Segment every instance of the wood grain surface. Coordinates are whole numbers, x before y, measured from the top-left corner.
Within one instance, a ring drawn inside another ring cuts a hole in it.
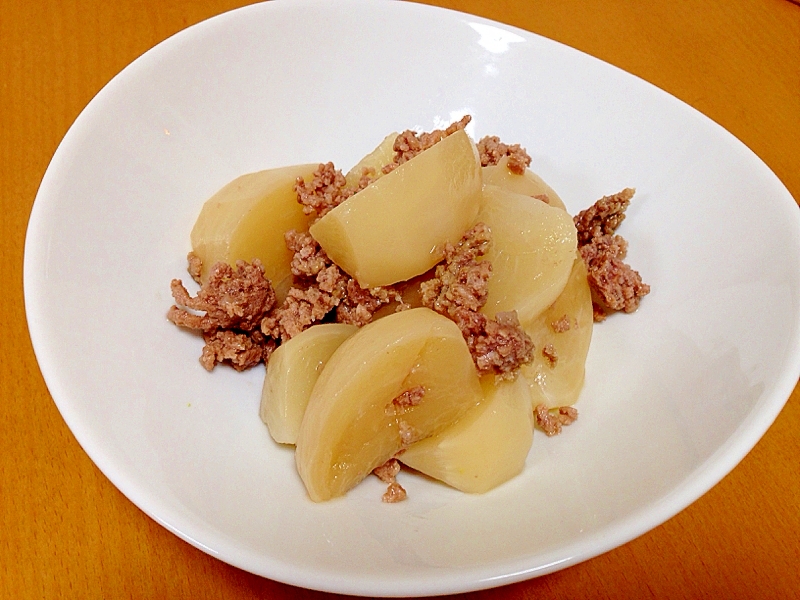
[[[174,33],[204,19],[246,3],[235,0],[83,0],[0,0],[0,279],[3,293],[0,323],[0,598],[16,598],[326,598],[326,594],[293,588],[240,571],[196,550],[149,519],[108,482],[83,452],[61,418],[43,382],[28,336],[22,293],[23,246],[27,222],[38,186],[57,145],[76,117],[103,85],[135,58]],[[432,3],[506,22],[568,44],[642,77],[690,104],[735,134],[768,164],[796,198],[800,200],[800,5],[785,0],[439,0]],[[622,547],[571,568],[527,582],[462,596],[475,599],[626,598],[798,598],[800,592],[800,395],[796,388],[782,413],[758,445],[730,475],[697,502],[661,526]]]

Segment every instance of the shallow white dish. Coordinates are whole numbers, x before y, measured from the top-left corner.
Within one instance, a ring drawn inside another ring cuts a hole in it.
[[[25,248],[25,301],[33,345],[50,392],[69,427],[94,462],[127,497],[166,528],[210,554],[249,571],[300,586],[362,595],[422,595],[464,591],[500,585],[561,569],[613,548],[653,528],[698,498],[735,466],[770,426],[796,383],[800,369],[800,219],[794,200],[770,170],[733,136],[685,104],[629,74],[547,39],[484,19],[419,5],[393,2],[304,0],[256,5],[219,16],[179,33],[136,60],[95,97],[67,133],[43,179],[32,213]],[[208,375],[198,363],[201,341],[166,322],[170,280],[184,273],[189,231],[203,201],[229,180],[245,172],[289,164],[331,160],[346,169],[394,129],[438,127],[468,112],[475,117],[468,131],[524,144],[534,159],[532,167],[561,194],[572,213],[628,185],[639,190],[620,232],[630,241],[629,261],[654,289],[637,314],[612,318],[595,329],[578,422],[555,439],[537,435],[524,474],[487,495],[469,496],[409,475],[400,478],[411,498],[398,506],[381,504],[382,484],[371,478],[344,498],[317,506],[308,500],[294,468],[292,451],[275,445],[257,416],[263,368],[240,375],[223,367]]]

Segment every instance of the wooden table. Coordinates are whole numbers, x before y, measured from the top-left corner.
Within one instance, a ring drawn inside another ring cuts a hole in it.
[[[242,572],[202,553],[153,522],[111,485],[81,450],[52,402],[39,371],[27,333],[22,292],[23,245],[27,221],[40,180],[62,136],[95,93],[133,59],[173,33],[209,17],[247,3],[242,0],[135,0],[66,2],[62,0],[0,0],[0,277],[3,293],[0,330],[0,598],[222,598],[291,597],[322,598],[325,594],[296,589]],[[788,0],[467,0],[436,0],[431,2],[509,23],[571,45],[636,74],[688,102],[739,137],[774,170],[796,198],[800,200],[800,6]],[[734,471],[696,503],[657,529],[618,549],[567,570],[527,582],[470,595],[475,598],[797,598],[800,590],[800,387],[764,438]]]

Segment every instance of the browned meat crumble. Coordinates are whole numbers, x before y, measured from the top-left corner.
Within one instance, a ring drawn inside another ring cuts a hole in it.
[[[418,134],[410,130],[407,130],[399,134],[395,140],[393,148],[395,154],[392,162],[382,167],[382,171],[385,175],[392,171],[398,166],[410,160],[425,150],[433,146],[446,137],[460,130],[464,129],[471,120],[471,115],[466,115],[460,120],[453,123],[444,130],[435,130]]]
[[[292,338],[314,323],[322,320],[338,305],[345,293],[346,279],[340,269],[333,264],[318,244],[309,233],[302,233],[292,230],[285,234],[286,247],[292,252],[291,269],[295,279],[283,303],[260,321],[263,334],[285,341]]]
[[[315,322],[321,321],[335,306],[336,300],[332,295],[321,290],[316,285],[305,289],[291,287],[283,304],[262,320],[261,329],[264,334],[279,339],[284,342],[299,334]]]
[[[244,370],[266,359],[275,347],[275,343],[257,330],[262,319],[275,305],[275,293],[269,281],[264,276],[264,271],[260,261],[256,260],[251,264],[239,260],[234,268],[224,263],[214,265],[207,281],[201,288],[196,297],[192,298],[180,280],[176,279],[171,282],[172,295],[176,303],[169,309],[167,317],[176,325],[201,331],[206,344],[201,354],[201,364],[210,371],[218,362],[228,361],[236,370]],[[189,256],[190,269],[199,269],[199,262],[194,254]]]
[[[388,484],[387,490],[382,497],[383,501],[389,503],[399,502],[407,498],[407,491],[396,482],[396,476],[402,467],[396,458],[392,458],[372,471],[383,482]],[[412,408],[419,405],[425,394],[425,389],[421,386],[416,386],[403,392],[388,403],[385,410],[388,415],[402,415]],[[403,419],[399,419],[397,423],[401,442],[401,449],[398,454],[404,452],[406,448],[419,439],[419,433]]]
[[[635,193],[635,188],[626,188],[620,192],[611,196],[605,196],[597,201],[594,205],[583,211],[573,218],[578,232],[578,246],[589,243],[595,238],[614,233],[624,219],[626,210]]]
[[[360,327],[372,321],[375,312],[382,306],[394,302],[398,302],[397,311],[408,307],[403,301],[399,289],[394,286],[388,286],[369,288],[363,288],[354,279],[349,278],[346,285],[346,294],[337,308],[336,317],[337,322],[352,324]]]
[[[569,316],[565,314],[555,321],[551,322],[550,326],[555,333],[563,333],[571,329],[571,322]]]
[[[363,167],[361,172],[358,185],[357,190],[360,191],[367,187],[376,177],[376,173],[374,169],[370,167]]]
[[[488,282],[492,269],[490,262],[478,259],[486,254],[491,244],[491,231],[485,223],[478,223],[465,233],[455,246],[449,243],[445,245],[443,262],[435,268],[435,277],[421,284],[422,304],[443,315],[453,317],[455,309],[460,307],[476,312],[485,304],[488,294]]]
[[[497,314],[493,320],[478,312],[485,303],[488,293],[488,280],[491,273],[491,264],[478,259],[486,253],[491,242],[491,232],[485,224],[479,223],[465,233],[457,245],[447,244],[444,250],[444,262],[436,267],[435,277],[421,284],[422,305],[453,319],[464,336],[480,375],[494,373],[498,378],[513,379],[521,365],[529,363],[533,357],[533,343],[520,325],[515,312]]]
[[[399,292],[390,286],[366,290],[331,262],[310,234],[291,231],[285,235],[287,247],[293,252],[291,269],[295,279],[283,303],[276,307],[275,292],[264,274],[260,261],[254,260],[252,264],[239,261],[235,270],[224,262],[215,265],[206,284],[201,289],[196,298],[192,298],[180,280],[172,281],[172,291],[176,304],[168,311],[168,318],[177,325],[201,331],[205,342],[200,361],[210,371],[217,363],[226,362],[240,371],[266,361],[279,342],[290,339],[313,324],[327,319],[362,326],[371,321],[375,310],[396,300],[400,309],[405,307]],[[189,269],[200,271],[201,265],[196,255],[189,254]]]
[[[490,319],[482,313],[460,309],[456,312],[455,321],[462,332],[475,362],[479,375],[494,373],[497,379],[514,380],[521,365],[528,364],[532,361],[534,348],[531,339],[521,326],[515,311],[497,313],[494,319]]]
[[[508,156],[507,168],[513,173],[520,175],[524,174],[526,169],[531,164],[531,158],[527,153],[525,149],[518,144],[508,145],[500,141],[499,137],[495,136],[486,136],[477,143],[478,149],[482,166],[496,165],[503,157]],[[549,199],[544,201],[549,203]]]
[[[193,252],[189,252],[187,256],[188,266],[187,270],[193,280],[199,284],[201,284],[202,261],[198,255]]]
[[[403,501],[407,498],[407,492],[398,482],[393,482],[388,485],[387,490],[382,497],[382,501],[386,503],[395,503]]]
[[[174,279],[171,284],[172,294],[177,305],[170,309],[170,318],[175,324],[208,332],[220,329],[236,328],[246,331],[250,331],[256,328],[263,314],[271,309],[275,301],[275,293],[269,281],[265,278],[263,268],[260,261],[256,260],[251,264],[237,260],[236,269],[225,263],[220,262],[213,267],[207,282],[201,288],[196,297],[192,298],[180,280]],[[206,315],[198,315],[188,311],[204,311]]]
[[[387,414],[394,415],[402,415],[413,407],[418,406],[425,393],[424,387],[420,386],[415,387],[405,391],[392,400],[386,408]]]
[[[610,311],[634,312],[638,307],[641,300],[650,290],[650,286],[643,282],[639,273],[623,261],[627,253],[627,242],[615,232],[625,217],[625,212],[635,191],[629,187],[616,194],[601,198],[593,206],[573,217],[578,233],[579,251],[587,267],[589,283],[592,293],[594,321],[603,321]]]
[[[403,419],[398,419],[398,426],[403,450],[421,438],[420,434],[414,427],[410,425]]]
[[[532,196],[532,197],[541,201],[549,205],[550,203],[550,198],[548,194],[544,193],[542,194],[536,194]]]
[[[383,494],[382,498],[383,502],[390,503],[394,503],[407,499],[407,494],[404,488],[396,481],[396,477],[402,467],[396,458],[390,458],[387,462],[373,470],[373,474],[377,476],[380,480],[388,485],[387,491]]]
[[[262,362],[267,362],[272,352],[277,346],[275,340],[266,337],[258,330],[241,334],[231,330],[219,330],[213,333],[203,334],[205,344],[202,350],[200,362],[209,371],[218,363],[226,361],[237,371],[242,371],[250,368]]]
[[[641,300],[650,290],[649,285],[643,283],[640,275],[623,261],[627,253],[627,244],[624,239],[617,235],[606,235],[593,239],[590,243],[580,247],[580,253],[587,266],[589,284],[591,288],[596,313],[600,312],[601,318],[598,320],[603,320],[609,311],[635,312]]]
[[[553,436],[561,433],[563,426],[568,426],[578,419],[578,410],[571,406],[566,406],[550,409],[544,404],[540,404],[535,407],[534,412],[535,420],[538,427],[544,431],[547,436]]]
[[[557,352],[552,344],[546,344],[542,350],[542,355],[547,361],[551,369],[556,366],[558,360],[558,356]]]
[[[335,169],[332,161],[324,164],[320,164],[318,168],[313,174],[313,179],[307,185],[302,177],[298,177],[295,187],[299,202],[303,207],[304,213],[308,215],[316,214],[318,219],[353,195],[354,191],[346,186],[346,179],[340,170]]]
[[[400,472],[401,468],[400,462],[395,458],[391,458],[386,462],[373,470],[373,474],[377,476],[383,483],[391,483],[395,481],[398,473]]]
[[[316,215],[317,219],[322,217],[334,208],[356,193],[367,187],[375,177],[374,169],[363,168],[358,183],[356,187],[348,187],[345,177],[340,170],[336,170],[332,161],[324,164],[319,164],[318,168],[314,173],[311,181],[307,184],[302,177],[298,177],[294,187],[296,193],[306,215]]]
[[[287,247],[292,252],[291,269],[295,278],[284,302],[261,321],[261,329],[264,334],[283,341],[290,339],[310,326],[327,318],[335,308],[335,321],[362,326],[369,322],[378,308],[393,301],[401,301],[399,292],[391,286],[364,289],[353,279],[332,262],[324,251],[309,233],[300,233],[291,229],[285,236]]]
[[[295,230],[290,230],[284,234],[285,244],[288,250],[293,253],[290,263],[291,272],[296,277],[315,277],[326,268],[330,267],[332,263],[316,241],[309,232],[299,232]]]

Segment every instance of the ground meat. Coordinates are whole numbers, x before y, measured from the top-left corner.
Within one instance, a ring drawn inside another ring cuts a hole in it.
[[[387,490],[382,497],[383,502],[394,503],[407,499],[407,492],[396,482],[396,477],[399,472],[401,467],[399,461],[395,458],[390,458],[387,462],[373,470],[373,474],[377,476],[381,481],[388,484]]]
[[[385,174],[390,172],[400,165],[406,162],[434,145],[446,137],[464,128],[471,120],[471,115],[466,115],[460,120],[453,123],[444,130],[434,130],[428,133],[417,134],[413,131],[407,130],[398,135],[394,142],[393,149],[395,153],[392,162],[382,167],[382,172]]]
[[[615,232],[625,217],[625,212],[635,191],[628,187],[617,194],[601,198],[593,206],[573,217],[578,233],[579,251],[587,267],[588,279],[592,294],[594,321],[598,322],[604,320],[609,312],[615,311],[634,312],[638,307],[641,300],[650,290],[649,285],[643,283],[641,276],[623,260],[627,253],[627,242]]]
[[[313,174],[313,179],[307,184],[302,177],[298,178],[294,186],[298,201],[302,205],[304,213],[308,215],[315,214],[317,218],[321,218],[331,210],[367,186],[376,179],[376,171],[370,167],[363,167],[357,185],[348,187],[346,177],[338,170],[334,166],[332,162],[320,164]]]
[[[189,273],[193,280],[199,284],[201,283],[201,279],[202,261],[200,257],[192,251],[188,253],[187,257],[188,265],[187,269]]]
[[[332,162],[321,164],[313,174],[313,179],[307,185],[302,177],[298,178],[294,188],[298,197],[298,201],[303,207],[304,213],[308,215],[315,214],[319,219],[356,192],[352,189],[346,187],[346,179],[340,170],[335,169]]]
[[[349,276],[340,269],[337,265],[331,264],[319,272],[315,279],[316,284],[320,290],[331,295],[339,300],[345,296],[347,292],[347,285],[349,281]]]
[[[293,229],[284,234],[286,247],[293,253],[290,265],[291,271],[294,276],[301,277],[315,277],[323,270],[332,264],[330,260],[321,248],[316,240],[307,232],[298,232]]]
[[[370,167],[363,167],[362,169],[357,187],[354,191],[354,193],[362,190],[365,188],[377,178],[377,174],[374,168]]]
[[[508,156],[507,168],[513,173],[522,175],[531,162],[531,158],[527,153],[525,149],[518,144],[508,145],[504,143],[496,136],[486,136],[477,143],[478,149],[482,166],[496,165],[503,157]]]
[[[561,433],[563,426],[567,426],[577,420],[578,416],[578,412],[574,407],[566,406],[550,409],[544,404],[538,404],[534,410],[536,425],[542,429],[546,435],[551,436]]]
[[[346,305],[340,304],[336,309],[336,322],[354,325],[358,327],[362,327],[371,321],[373,314],[365,304]]]
[[[444,249],[444,262],[436,266],[435,277],[421,284],[422,304],[444,315],[453,316],[454,309],[461,307],[475,312],[485,304],[488,293],[488,281],[491,274],[491,263],[477,260],[489,250],[491,242],[491,232],[485,223],[478,223],[465,233],[457,245],[447,244]]]
[[[581,212],[573,218],[578,232],[578,245],[581,246],[588,243],[593,239],[602,236],[613,234],[625,218],[625,211],[634,195],[635,189],[627,188],[611,196],[606,196],[602,198],[589,208]]]
[[[555,348],[552,344],[546,344],[542,350],[542,355],[547,361],[551,369],[556,366],[558,359],[558,355]]]
[[[628,245],[627,241],[619,235],[603,235],[593,238],[588,242],[580,246],[581,255],[586,263],[605,257],[623,259],[627,256]]]
[[[250,332],[237,332],[230,330],[219,330],[215,332],[204,334],[203,337],[205,342],[200,359],[201,364],[209,371],[218,363],[226,361],[237,371],[242,371],[250,368],[262,362],[266,363],[277,345],[274,339],[267,338],[258,330]]]
[[[285,236],[288,249],[294,251],[291,263],[295,279],[283,303],[262,320],[261,329],[264,334],[286,341],[297,335],[315,323],[323,320],[339,303],[345,294],[347,277],[338,267],[334,265],[310,234],[290,231]]]
[[[246,331],[251,331],[257,327],[263,315],[273,307],[275,300],[275,293],[269,281],[264,276],[264,269],[257,258],[252,264],[237,260],[235,271],[230,265],[221,262],[214,265],[207,281],[202,287],[195,298],[192,298],[180,280],[173,280],[171,284],[172,295],[176,303],[169,311],[169,319],[178,325],[209,332],[219,329],[237,328]],[[189,312],[189,310],[206,312],[202,316]]]
[[[490,319],[482,313],[459,308],[454,311],[453,319],[463,334],[471,353],[479,375],[494,373],[497,379],[515,379],[520,365],[531,363],[534,348],[532,341],[519,324],[516,312],[502,312],[497,314],[494,319]]]
[[[399,291],[392,286],[365,289],[332,262],[324,251],[309,233],[302,233],[292,230],[285,234],[286,247],[292,252],[291,267],[295,279],[282,305],[261,320],[261,331],[266,335],[286,341],[316,323],[329,318],[330,313],[335,310],[335,321],[362,326],[371,321],[376,310],[382,306],[396,300],[402,301]]]
[[[407,492],[398,482],[393,482],[388,485],[387,490],[382,497],[382,501],[386,503],[396,503],[407,499]]]
[[[593,313],[593,322],[598,323],[603,321],[608,317],[608,312],[601,306],[597,302],[593,301],[592,303]]]
[[[402,467],[396,458],[390,458],[387,462],[373,470],[373,474],[377,476],[383,483],[392,483],[396,481],[396,477]]]
[[[533,356],[533,345],[531,339],[522,329],[515,313],[499,313],[493,320],[478,312],[485,303],[488,293],[488,280],[491,273],[490,263],[478,259],[485,254],[491,244],[491,232],[485,224],[479,223],[465,233],[457,246],[447,244],[444,251],[444,262],[437,267],[433,278],[421,284],[421,301],[423,305],[454,320],[464,336],[480,375],[492,373],[501,378],[514,378],[519,367],[530,362]]]
[[[316,286],[311,286],[307,288],[291,287],[282,305],[261,321],[261,331],[266,335],[286,341],[300,333],[316,322],[323,320],[328,313],[335,307],[338,301],[334,296],[321,290]]]
[[[420,439],[420,434],[414,427],[410,425],[403,419],[398,419],[398,428],[401,441],[401,447],[404,449]]]
[[[386,407],[387,414],[394,415],[402,415],[410,409],[418,405],[422,399],[425,393],[424,387],[420,386],[415,387],[405,391],[392,400]]]
[[[571,326],[571,322],[569,316],[565,314],[556,321],[551,322],[550,326],[555,333],[563,333],[570,330]]]
[[[264,276],[264,271],[260,261],[254,260],[251,264],[239,260],[234,268],[224,263],[217,263],[212,269],[207,282],[201,288],[196,297],[192,298],[180,280],[173,280],[171,285],[172,293],[176,303],[168,312],[168,319],[177,325],[201,331],[206,344],[201,354],[201,364],[210,371],[218,362],[228,361],[238,370],[243,370],[267,358],[275,346],[274,341],[267,338],[256,329],[263,318],[275,305],[275,293],[269,281]],[[190,269],[199,268],[200,264],[189,255]],[[206,312],[202,316],[193,311]]]
[[[594,312],[601,315],[600,320],[604,319],[610,310],[615,311],[634,312],[638,307],[642,297],[649,293],[650,286],[642,282],[641,275],[620,259],[606,257],[593,262],[588,269],[588,279],[594,298],[598,298],[600,301],[593,300]]]
[[[609,311],[623,311],[629,313],[637,309],[641,300],[650,290],[650,286],[642,282],[640,274],[623,261],[627,251],[627,243],[618,235],[605,235],[594,239],[589,243],[580,247],[580,253],[587,267],[588,280],[592,293],[595,314],[600,313],[602,320]]]
[[[346,292],[341,302],[337,308],[336,322],[352,324],[360,327],[370,322],[374,314],[380,307],[393,301],[397,301],[402,305],[402,297],[399,291],[392,286],[370,288],[364,289],[353,279],[349,279],[346,284]]]

